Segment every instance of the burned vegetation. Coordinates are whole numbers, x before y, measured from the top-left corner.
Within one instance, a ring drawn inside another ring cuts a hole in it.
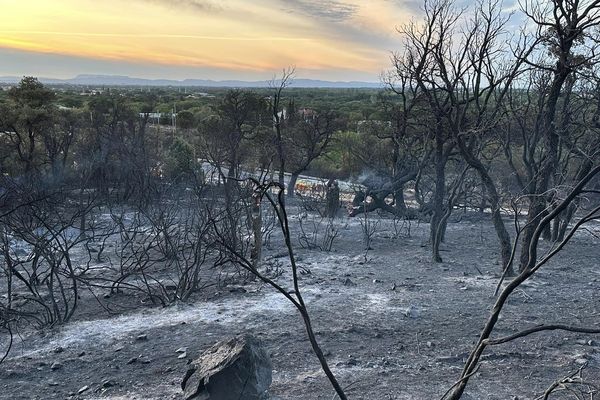
[[[398,28],[400,46],[383,78],[383,89],[294,89],[294,68],[287,69],[266,88],[251,90],[214,90],[197,97],[172,89],[105,88],[90,94],[71,87],[47,86],[28,76],[0,95],[0,398],[55,398],[350,399],[600,399],[600,338],[598,282],[600,278],[600,93],[599,47],[600,1],[524,1],[513,14],[496,1],[479,1],[465,10],[449,0],[425,1],[420,18]],[[156,112],[179,103],[179,112]]]

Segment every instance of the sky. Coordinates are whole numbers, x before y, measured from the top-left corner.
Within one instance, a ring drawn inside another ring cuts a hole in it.
[[[30,75],[52,78],[70,78],[80,74],[126,75],[143,78],[196,79],[234,79],[251,80],[270,79],[287,67],[296,66],[296,77],[339,81],[354,80],[377,82],[381,72],[390,67],[389,54],[400,47],[400,36],[396,29],[419,11],[420,0],[0,0],[0,75]]]

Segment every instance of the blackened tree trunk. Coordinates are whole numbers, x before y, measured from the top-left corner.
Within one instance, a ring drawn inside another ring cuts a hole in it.
[[[556,106],[559,99],[564,82],[571,72],[570,68],[560,60],[557,63],[557,67],[544,111],[542,126],[542,133],[545,140],[546,153],[540,169],[538,172],[535,184],[534,191],[530,197],[530,205],[528,211],[527,225],[523,233],[522,249],[529,249],[533,235],[540,223],[546,211],[547,205],[547,193],[558,163],[558,151],[559,139],[554,125],[554,121],[556,113]],[[537,259],[537,247],[533,246],[531,252],[523,251],[521,253],[519,270],[522,271],[530,264],[530,259]],[[570,46],[567,52],[570,53]]]
[[[503,221],[501,211],[501,199],[499,195],[495,184],[484,164],[477,158],[463,140],[459,137],[457,140],[458,147],[463,157],[468,164],[477,171],[481,179],[491,207],[491,217],[497,237],[498,237],[503,271],[507,268],[506,274],[511,275],[514,273],[511,266],[509,265],[511,256],[512,249],[510,236]],[[485,196],[482,202],[485,202]]]
[[[299,173],[295,171],[291,173],[290,179],[287,186],[287,193],[288,197],[294,197],[295,195],[295,188],[299,175]]]
[[[432,261],[440,264],[442,260],[440,253],[440,245],[443,239],[445,232],[445,225],[448,220],[443,218],[444,212],[444,200],[446,189],[446,169],[447,157],[444,153],[444,141],[439,131],[436,136],[436,147],[434,156],[435,166],[435,185],[432,204],[432,216],[430,222],[430,237],[432,248]]]
[[[340,204],[340,192],[339,187],[336,181],[330,181],[327,186],[326,201],[326,216],[329,218],[335,218],[339,212]]]

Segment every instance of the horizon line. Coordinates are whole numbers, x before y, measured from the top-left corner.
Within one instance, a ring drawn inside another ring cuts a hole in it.
[[[172,78],[146,78],[127,75],[82,73],[68,78],[56,78],[44,76],[28,75],[6,75],[0,76],[0,83],[7,84],[14,84],[19,82],[23,78],[27,76],[33,76],[41,82],[51,84],[65,84],[77,86],[84,86],[92,84],[114,86],[144,86],[146,82],[150,87],[154,83],[159,83],[164,82],[163,86],[177,86],[180,84],[192,83],[189,81],[200,81],[215,84],[215,87],[224,87],[217,84],[227,84],[238,83],[251,85],[258,84],[262,87],[271,83],[277,84],[278,79],[255,79],[247,80],[242,78],[234,79],[187,78],[180,79]],[[290,87],[293,87],[295,81],[301,82],[312,82],[337,85],[345,85],[343,84],[358,85],[365,84],[369,88],[376,86],[384,86],[384,82],[378,81],[346,80],[333,80],[297,77],[290,81]],[[99,81],[103,80],[118,79],[136,81],[145,81],[142,83],[128,82],[93,82],[94,79]],[[80,82],[72,82],[79,79],[88,79],[92,82],[88,83]],[[188,86],[203,86],[200,84],[196,85],[192,84]],[[353,86],[357,88],[360,86]]]

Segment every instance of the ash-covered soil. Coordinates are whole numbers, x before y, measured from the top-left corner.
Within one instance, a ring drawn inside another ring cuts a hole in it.
[[[391,220],[380,220],[370,251],[365,255],[360,219],[341,218],[337,223],[340,230],[331,252],[295,248],[302,271],[301,287],[312,316],[317,336],[333,369],[351,399],[437,399],[457,380],[466,357],[489,313],[500,271],[495,237],[488,218],[471,216],[448,226],[442,264],[432,264],[427,243],[429,225],[412,222],[409,236],[405,225],[395,235]],[[298,312],[270,287],[254,282],[206,289],[195,301],[156,309],[140,303],[142,299],[118,296],[100,300],[131,305],[117,314],[108,314],[91,295],[84,296],[77,315],[70,323],[40,332],[20,331],[9,357],[0,367],[0,399],[165,399],[181,397],[180,382],[190,361],[214,343],[234,334],[249,332],[263,340],[270,352],[274,367],[272,395],[285,400],[334,399],[334,395],[310,347]],[[600,337],[549,331],[487,349],[480,370],[471,380],[464,399],[534,399],[556,380],[586,365],[584,376],[590,382],[600,382]],[[600,318],[600,238],[583,229],[551,263],[512,296],[502,315],[494,336],[503,336],[540,323],[558,323],[596,327]],[[265,251],[265,260],[280,264],[282,274],[277,280],[292,287],[282,244],[275,239]],[[570,399],[568,392],[559,392],[551,399]]]

